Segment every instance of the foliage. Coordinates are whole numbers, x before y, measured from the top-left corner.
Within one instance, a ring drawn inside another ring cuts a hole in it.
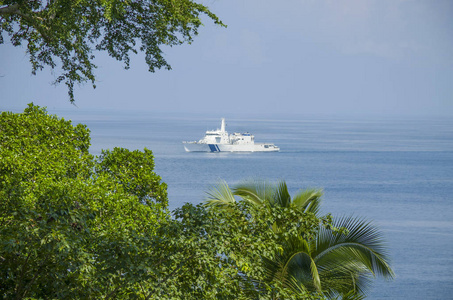
[[[300,219],[281,219],[267,220],[269,230],[275,233],[276,241],[280,250],[269,256],[263,255],[261,259],[266,276],[262,280],[267,283],[272,282],[278,282],[283,286],[295,292],[302,290],[314,293],[320,293],[329,298],[357,299],[362,298],[366,295],[366,289],[370,282],[370,276],[380,275],[386,278],[390,278],[394,275],[389,265],[388,258],[381,234],[378,229],[369,222],[359,218],[349,217],[334,219],[329,215],[319,217],[319,210],[322,191],[311,189],[299,192],[292,199],[285,183],[281,181],[277,186],[264,182],[246,182],[231,190],[225,183],[221,184],[210,193],[210,197],[206,204],[213,210],[230,211],[238,201],[234,198],[239,195],[241,202],[245,202],[254,207],[251,211],[253,220],[258,220],[263,218],[262,212],[277,209],[286,213],[290,211]],[[305,224],[311,224],[311,226],[301,226]],[[313,228],[313,224],[319,225]]]
[[[0,295],[6,299],[41,298],[45,299],[60,298],[75,298],[98,299],[135,293],[137,282],[146,277],[146,271],[141,258],[149,256],[149,248],[157,231],[157,225],[168,220],[166,186],[160,182],[160,177],[150,171],[154,167],[151,151],[140,152],[117,149],[111,152],[105,152],[97,161],[88,151],[90,142],[88,129],[82,125],[72,126],[70,121],[47,115],[44,109],[30,105],[22,114],[3,112],[0,119],[0,280]],[[131,166],[138,161],[141,165],[135,168],[121,169],[116,175],[113,161],[118,166]],[[145,182],[152,182],[140,193],[134,192],[134,187]],[[137,180],[122,180],[121,176],[127,177],[134,175]]]
[[[161,296],[170,298],[201,299],[322,299],[317,295],[301,290],[296,292],[276,282],[264,282],[266,273],[261,262],[261,257],[273,255],[280,250],[275,233],[269,230],[269,222],[285,218],[285,214],[277,209],[262,212],[261,218],[252,219],[250,214],[251,206],[246,203],[236,203],[228,210],[207,210],[202,206],[193,207],[190,203],[175,211],[174,225],[176,229],[175,233],[178,238],[172,245],[170,250],[167,245],[176,240],[167,234],[169,241],[160,244],[167,248],[160,253],[166,253],[169,265],[176,265],[169,260],[175,259],[181,268],[178,273],[174,273],[177,280],[169,281],[166,286],[173,286],[170,290],[181,291],[185,293]],[[315,223],[310,225],[316,227]]]
[[[130,65],[130,53],[137,53],[137,49],[145,53],[145,59],[151,73],[160,68],[171,68],[163,56],[162,45],[171,46],[193,41],[193,37],[198,34],[198,29],[202,25],[201,16],[205,15],[218,24],[223,25],[219,19],[203,5],[199,4],[192,0],[82,0],[0,0],[0,44],[4,41],[3,32],[10,34],[12,45],[17,46],[26,43],[33,74],[47,66],[52,69],[59,68],[63,71],[54,82],[67,84],[70,101],[74,102],[74,84],[90,81],[95,88],[94,63],[94,50],[107,51],[110,56],[120,61],[124,61],[127,70]]]
[[[236,203],[227,211],[207,210],[202,206],[185,205],[175,210],[172,218],[168,212],[166,186],[153,171],[154,163],[151,151],[131,151],[119,148],[104,151],[97,159],[88,153],[90,141],[88,129],[82,125],[72,126],[71,122],[48,115],[44,109],[31,105],[22,114],[2,113],[0,121],[0,296],[5,299],[198,299],[318,299],[302,289],[296,292],[276,282],[265,282],[266,271],[260,261],[260,257],[272,257],[280,250],[276,233],[269,230],[269,223],[287,222],[289,232],[303,230],[312,235],[319,221],[312,213],[305,223],[298,222],[301,212],[279,207],[252,214],[254,207],[248,203]]]
[[[244,274],[254,282],[255,286],[261,297],[269,295],[271,299],[323,299],[322,295],[316,290],[309,290],[303,285],[298,284],[290,274],[284,278],[277,276],[269,270],[270,263],[279,257],[286,251],[285,246],[286,241],[295,236],[308,240],[314,239],[320,227],[331,228],[336,232],[340,230],[332,227],[330,214],[319,218],[315,213],[318,207],[316,202],[318,194],[315,190],[305,194],[306,199],[301,199],[300,203],[304,210],[291,204],[283,199],[286,194],[279,194],[280,199],[277,199],[274,187],[264,182],[250,185],[248,183],[231,190],[226,183],[222,182],[210,191],[208,199],[205,204],[210,212],[216,211],[227,212],[235,211],[238,207],[247,207],[246,216],[249,224],[261,224],[263,233],[252,237],[256,239],[264,235],[266,231],[270,238],[266,243],[272,246],[272,250],[259,253],[251,265],[252,272]],[[240,196],[240,200],[236,200],[236,196]],[[286,275],[286,271],[281,273]]]
[[[152,151],[145,148],[143,152],[137,151],[132,151],[122,148],[114,148],[113,151],[107,150],[103,150],[95,169],[97,174],[107,174],[112,180],[117,182],[126,192],[136,196],[141,202],[149,205],[152,200],[162,203],[165,207],[167,204],[167,185],[160,182],[160,177],[155,175],[153,171],[154,167],[154,161]]]

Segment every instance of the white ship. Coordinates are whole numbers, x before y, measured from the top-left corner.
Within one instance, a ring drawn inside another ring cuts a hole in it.
[[[188,152],[264,152],[279,151],[280,148],[271,143],[255,143],[253,134],[247,133],[234,133],[229,135],[225,128],[225,119],[222,118],[220,129],[210,131],[206,131],[205,137],[199,141],[183,142],[185,150]]]

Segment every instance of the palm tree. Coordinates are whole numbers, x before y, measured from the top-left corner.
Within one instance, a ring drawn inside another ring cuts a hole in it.
[[[345,233],[340,234],[330,228],[320,225],[314,238],[308,240],[299,235],[293,235],[283,239],[281,251],[271,258],[262,258],[267,275],[267,281],[271,282],[275,280],[294,291],[305,290],[322,293],[328,298],[359,299],[364,297],[373,276],[381,276],[385,278],[392,278],[394,274],[390,267],[386,249],[380,231],[368,221],[355,217],[341,217],[333,220],[333,227],[342,228]],[[283,208],[291,207],[302,212],[319,215],[322,191],[314,189],[309,189],[301,191],[291,198],[286,183],[282,181],[276,185],[263,182],[253,182],[249,181],[236,186],[232,191],[224,181],[210,191],[206,205],[213,209],[232,209],[232,204],[237,201],[235,196],[249,203],[256,209],[262,209],[268,206],[277,206]],[[270,229],[278,233],[285,231],[285,224],[270,224]]]

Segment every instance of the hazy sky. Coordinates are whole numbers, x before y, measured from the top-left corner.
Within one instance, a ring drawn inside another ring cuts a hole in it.
[[[94,91],[89,84],[75,88],[76,104],[81,109],[117,108],[135,110],[164,112],[169,111],[193,113],[202,112],[227,115],[233,112],[327,114],[453,115],[453,0],[348,0],[288,0],[280,1],[258,0],[209,0],[203,2],[227,24],[229,28],[222,28],[205,19],[205,25],[193,44],[168,48],[165,53],[174,70],[149,73],[142,55],[133,57],[130,70],[124,70],[122,63],[97,52],[97,87]],[[77,109],[69,104],[65,85],[55,87],[50,84],[58,74],[52,74],[48,68],[33,77],[25,48],[12,47],[9,42],[0,46],[0,109],[23,109],[29,101],[53,109]]]

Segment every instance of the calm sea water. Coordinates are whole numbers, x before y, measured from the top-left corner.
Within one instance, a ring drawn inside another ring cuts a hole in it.
[[[277,118],[256,117],[252,119],[235,116],[183,116],[118,112],[104,113],[71,111],[57,113],[78,123],[86,123],[91,130],[93,154],[99,154],[102,149],[121,147],[132,149],[150,148],[155,154],[156,171],[168,185],[170,208],[174,209],[185,202],[198,203],[205,199],[207,189],[220,180],[225,180],[231,185],[246,179],[255,178],[286,181],[292,194],[301,188],[316,187],[324,189],[323,211],[336,215],[350,215],[363,216],[377,223],[385,234],[391,253],[396,279],[389,282],[377,280],[367,299],[453,299],[453,171],[453,119],[398,118],[331,118],[314,116]],[[272,142],[281,147],[280,153],[185,153],[181,140],[200,140],[206,130],[218,128],[220,124],[220,117],[227,117],[227,131],[251,131],[259,142]]]

